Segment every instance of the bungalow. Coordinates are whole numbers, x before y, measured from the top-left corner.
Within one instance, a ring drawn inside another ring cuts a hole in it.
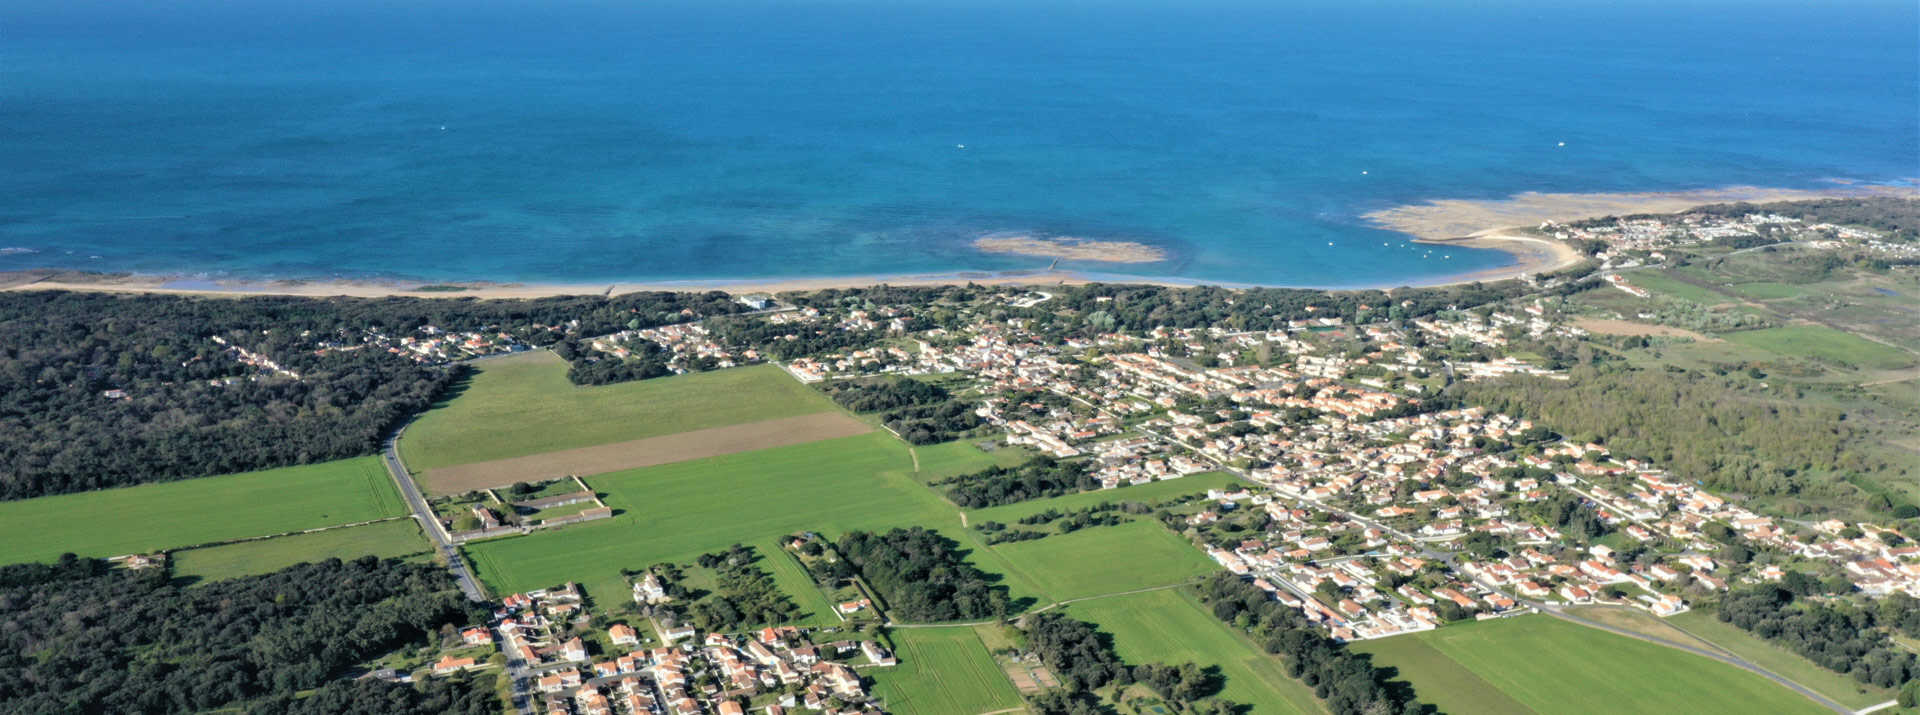
[[[470,657],[456,658],[449,654],[445,656],[433,665],[433,673],[442,675],[473,667],[477,664],[475,659]]]

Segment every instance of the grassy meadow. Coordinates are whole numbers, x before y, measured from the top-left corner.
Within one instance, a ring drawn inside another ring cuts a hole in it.
[[[408,513],[395,486],[378,457],[366,457],[316,464],[5,502],[0,502],[0,563],[52,560],[65,552],[98,557],[159,550],[364,521]]]
[[[1412,683],[1421,699],[1436,703],[1449,712],[1515,711],[1513,703],[1538,713],[1746,712],[1787,713],[1826,713],[1824,707],[1756,674],[1692,654],[1539,615],[1449,626],[1434,631],[1356,644],[1357,650],[1374,654],[1377,664],[1398,668],[1399,678]],[[1466,679],[1462,670],[1478,677]]]
[[[1116,653],[1129,664],[1160,662],[1174,665],[1191,661],[1203,666],[1218,666],[1227,680],[1220,698],[1253,706],[1252,714],[1325,712],[1310,688],[1287,676],[1282,660],[1257,648],[1250,639],[1215,619],[1192,597],[1178,588],[1092,600],[1070,605],[1063,611],[1066,615],[1095,624],[1100,631],[1113,636]]]
[[[977,566],[995,574],[1009,570],[968,531],[959,527],[957,510],[913,479],[907,446],[883,432],[858,436],[728,455],[597,476],[592,483],[616,512],[614,518],[535,534],[475,543],[466,547],[479,575],[500,593],[522,591],[575,579],[601,598],[624,590],[621,568],[636,569],[664,561],[684,561],[734,543],[755,543],[800,531],[816,531],[832,537],[853,529],[880,530],[918,525],[937,529],[969,550]],[[1039,598],[1036,587],[1010,576],[1007,584],[1015,598]]]
[[[1721,336],[1728,341],[1784,355],[1809,357],[1833,363],[1869,369],[1887,370],[1911,366],[1915,361],[1914,357],[1905,351],[1824,326],[1795,324],[1781,327],[1726,333]]]
[[[400,446],[409,469],[419,472],[437,468],[673,434],[686,431],[809,414],[838,408],[823,395],[797,382],[774,365],[761,365],[592,387],[576,387],[566,379],[567,363],[548,352],[538,351],[480,363],[478,373],[454,390],[453,397],[420,416],[407,430]]]
[[[1064,601],[1191,581],[1218,570],[1218,566],[1194,546],[1150,517],[1136,517],[1134,521],[1114,526],[1089,528],[1036,540],[1002,544],[992,547],[1011,567],[1036,584],[1051,600]]]
[[[397,519],[376,523],[177,552],[171,555],[176,576],[197,577],[204,580],[219,580],[272,572],[298,563],[319,561],[330,558],[349,560],[369,555],[390,558],[430,553],[431,547],[414,519]]]
[[[1848,675],[1827,670],[1787,649],[1764,640],[1730,624],[1720,622],[1711,612],[1694,610],[1665,619],[1674,627],[1776,674],[1789,679],[1844,705],[1859,709],[1893,699],[1897,693],[1892,690],[1863,685]]]
[[[941,627],[895,629],[890,636],[900,663],[896,666],[861,671],[875,679],[875,693],[884,699],[888,712],[933,715],[974,715],[1020,707],[1024,702],[992,657],[973,627]]]
[[[1011,525],[1021,518],[1051,509],[1067,512],[1101,504],[1131,501],[1147,503],[1154,503],[1194,493],[1204,494],[1207,490],[1245,487],[1246,483],[1226,472],[1208,472],[1177,479],[1158,481],[1147,484],[1072,494],[968,511],[969,524],[975,524],[986,521],[996,521]]]

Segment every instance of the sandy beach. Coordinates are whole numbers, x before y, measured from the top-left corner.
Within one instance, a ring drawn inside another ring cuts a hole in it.
[[[59,290],[241,296],[250,295],[520,299],[566,295],[607,295],[643,291],[723,291],[737,295],[893,285],[898,286],[959,285],[1033,286],[1117,282],[1191,287],[1202,282],[1172,278],[1096,275],[1070,270],[1043,271],[979,272],[772,279],[656,281],[604,283],[510,283],[482,281],[424,284],[418,281],[378,280],[246,280],[180,276],[108,274],[53,270],[25,271],[0,274],[0,290]],[[1415,242],[1436,246],[1499,250],[1514,257],[1513,264],[1422,283],[1427,286],[1496,281],[1565,268],[1580,262],[1584,256],[1562,242],[1524,233],[1544,221],[1570,221],[1600,216],[1676,212],[1706,204],[1742,201],[1757,202],[1864,196],[1920,197],[1920,191],[1907,187],[1837,184],[1832,189],[1806,190],[1740,186],[1698,191],[1568,194],[1528,192],[1497,200],[1437,200],[1376,211],[1362,217],[1376,225],[1411,236]],[[1141,263],[1165,260],[1161,249],[1133,242],[1044,239],[1025,236],[989,236],[974,243],[984,253],[1006,253],[1108,263]]]

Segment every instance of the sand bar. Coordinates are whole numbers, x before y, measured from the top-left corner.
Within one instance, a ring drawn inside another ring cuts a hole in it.
[[[1084,239],[1068,237],[1041,237],[1021,235],[1017,236],[991,236],[975,239],[973,246],[984,253],[1007,254],[1110,263],[1147,263],[1164,261],[1168,257],[1164,250],[1144,243],[1129,241]]]

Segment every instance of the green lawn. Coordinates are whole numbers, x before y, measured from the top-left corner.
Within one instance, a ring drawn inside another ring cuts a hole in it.
[[[1792,325],[1775,328],[1727,333],[1721,335],[1725,340],[1791,356],[1805,356],[1838,363],[1872,369],[1894,369],[1913,365],[1915,358],[1904,351],[1821,325]]]
[[[1062,601],[1185,582],[1213,573],[1219,567],[1195,547],[1152,518],[1143,516],[1124,524],[1108,527],[1095,527],[1036,540],[1008,543],[990,547],[1016,570],[1039,586],[1052,600]]]
[[[833,605],[816,585],[813,579],[795,557],[781,548],[779,538],[768,538],[753,544],[762,558],[760,565],[771,574],[773,581],[780,590],[789,595],[805,616],[799,621],[799,625],[835,627],[842,622],[834,615]]]
[[[1230,474],[1222,472],[1210,472],[1177,479],[1159,481],[1142,485],[1099,490],[968,511],[969,524],[976,524],[986,521],[996,521],[1012,525],[1020,518],[1051,509],[1066,512],[1106,503],[1129,501],[1154,503],[1193,493],[1205,494],[1206,490],[1243,487],[1248,484]]]
[[[1411,682],[1414,677],[1419,677],[1416,694],[1420,701],[1432,704],[1444,713],[1472,713],[1476,715],[1528,715],[1535,712],[1473,672],[1464,667],[1417,635],[1404,635],[1385,639],[1359,642],[1350,646],[1355,650],[1373,655],[1375,664],[1398,671],[1394,678]]]
[[[1376,653],[1379,664],[1399,667],[1399,677],[1412,683],[1423,700],[1431,690],[1434,702],[1452,702],[1469,712],[1505,702],[1478,685],[1458,679],[1461,668],[1515,702],[1540,713],[1746,712],[1779,714],[1828,712],[1817,704],[1754,673],[1685,652],[1538,615],[1458,625],[1358,646],[1360,650]],[[1446,657],[1450,666],[1400,639],[1415,639]]]
[[[1629,271],[1622,274],[1631,285],[1643,288],[1657,294],[1663,294],[1689,301],[1710,305],[1731,301],[1732,299],[1712,291],[1673,278],[1662,273],[1651,271]]]
[[[1734,290],[1744,296],[1761,300],[1793,298],[1808,294],[1811,290],[1810,286],[1773,282],[1752,282],[1733,285]]]
[[[1034,453],[1024,448],[1013,446],[1002,446],[991,452],[984,451],[972,445],[973,439],[915,447],[920,469],[919,475],[924,482],[981,470],[994,466],[1008,467],[1023,463],[1031,459]]]
[[[574,579],[600,598],[625,598],[620,568],[636,569],[664,561],[683,562],[734,543],[754,543],[801,531],[816,531],[832,537],[853,529],[876,530],[917,525],[936,528],[972,553],[975,564],[988,572],[1008,573],[1004,563],[958,523],[958,511],[912,479],[907,446],[883,432],[599,475],[592,482],[616,513],[614,518],[523,536],[480,542],[466,547],[479,575],[499,593],[517,592]],[[1038,589],[1010,575],[1008,583],[1015,598],[1038,598]]]
[[[317,464],[6,502],[0,502],[0,563],[50,560],[67,551],[86,556],[108,556],[165,549],[356,522],[403,514],[407,511],[390,477],[376,456]]]
[[[1023,701],[994,660],[973,628],[965,627],[895,629],[890,636],[900,663],[893,667],[861,670],[862,674],[873,677],[876,684],[875,693],[885,700],[885,707],[890,712],[923,715],[973,715],[1020,707]]]
[[[546,351],[481,362],[480,372],[456,390],[456,396],[422,415],[406,432],[401,447],[409,469],[419,472],[436,468],[672,434],[693,430],[802,415],[837,409],[825,396],[799,383],[774,365],[761,365],[595,387],[577,387],[568,382],[566,362]]]
[[[1218,621],[1190,596],[1176,589],[1091,600],[1066,607],[1066,615],[1095,624],[1101,632],[1112,634],[1117,654],[1130,665],[1154,662],[1177,664],[1188,662],[1218,666],[1228,682],[1219,697],[1253,706],[1252,713],[1318,713],[1324,711],[1310,689],[1286,675],[1282,661],[1256,648],[1249,639]]]
[[[430,552],[431,547],[413,519],[398,519],[366,525],[276,537],[206,548],[181,551],[172,554],[175,575],[217,580],[273,572],[294,564],[334,558],[349,560],[363,556],[398,557]]]
[[[1766,641],[1735,626],[1720,622],[1711,612],[1695,610],[1666,619],[1670,624],[1776,674],[1794,681],[1837,702],[1858,709],[1893,699],[1896,694],[1891,690],[1861,685],[1850,676],[1825,669],[1789,650]]]

